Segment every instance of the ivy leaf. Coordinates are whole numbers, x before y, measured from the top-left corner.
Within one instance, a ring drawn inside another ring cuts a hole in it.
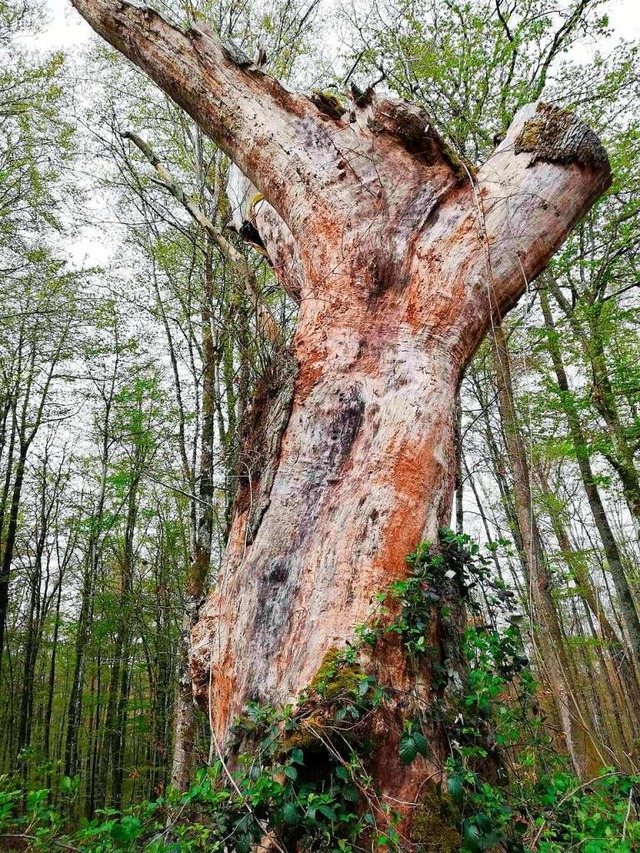
[[[284,773],[288,778],[292,780],[296,780],[298,775],[297,771],[295,767],[291,765],[284,766]]]
[[[298,823],[299,819],[299,813],[297,805],[292,802],[288,802],[290,803],[286,803],[283,809],[283,816],[284,822],[290,825],[294,825]]]
[[[450,775],[447,780],[447,789],[449,794],[454,801],[454,802],[458,802],[462,799],[463,791],[463,787],[462,778],[458,775]]]
[[[419,731],[413,733],[412,737],[416,745],[417,752],[422,756],[427,757],[429,753],[429,748],[427,740],[423,733]]]
[[[291,756],[290,759],[292,764],[304,765],[304,755],[302,750],[298,748],[294,748],[291,752]]]
[[[318,810],[327,818],[332,821],[337,821],[337,815],[334,809],[330,805],[322,804],[318,806]]]
[[[360,794],[356,787],[351,786],[343,789],[342,793],[342,797],[347,801],[353,803],[357,803],[360,798]]]
[[[365,678],[359,682],[358,687],[358,692],[360,697],[364,697],[369,690],[370,686],[370,678]]]
[[[406,736],[401,739],[399,747],[399,755],[401,760],[404,765],[408,765],[415,759],[418,754],[418,750],[414,736]]]

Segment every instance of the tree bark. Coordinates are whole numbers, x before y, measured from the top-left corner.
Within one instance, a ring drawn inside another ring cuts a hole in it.
[[[505,334],[501,325],[496,325],[491,334],[500,412],[505,444],[513,478],[514,507],[521,545],[521,555],[532,608],[532,628],[541,680],[550,688],[567,750],[577,775],[584,778],[597,771],[598,764],[593,762],[595,741],[592,722],[576,688],[574,674],[566,649],[566,643],[553,595],[551,578],[534,509],[531,486],[531,473],[515,407],[511,364]]]
[[[547,295],[543,289],[541,293],[541,305],[546,327],[548,331],[547,345],[561,397],[560,401],[567,419],[567,423],[580,474],[596,528],[600,537],[607,560],[608,567],[614,582],[626,631],[633,656],[632,663],[637,674],[640,661],[640,620],[634,601],[633,594],[627,579],[621,555],[604,507],[592,468],[588,444],[572,394],[557,338],[556,330]]]
[[[193,636],[192,669],[200,701],[208,708],[216,743],[223,750],[232,722],[248,699],[276,704],[293,700],[309,684],[328,650],[345,645],[370,615],[375,594],[407,572],[405,558],[423,537],[436,541],[439,526],[449,521],[455,476],[454,433],[456,392],[463,371],[487,329],[510,308],[610,180],[607,158],[595,135],[569,114],[543,105],[526,107],[517,115],[503,143],[476,175],[448,151],[421,108],[368,91],[337,115],[320,100],[289,92],[203,30],[179,31],[154,11],[111,0],[73,0],[74,5],[96,30],[158,82],[231,157],[285,224],[297,249],[289,257],[299,264],[301,303],[293,350],[296,365],[271,403],[281,430],[268,465],[256,465],[237,496],[226,555],[216,590],[205,605]],[[374,773],[382,793],[412,802],[419,789],[419,770],[403,768],[392,752]],[[393,655],[378,664],[388,683],[407,683],[405,663]]]

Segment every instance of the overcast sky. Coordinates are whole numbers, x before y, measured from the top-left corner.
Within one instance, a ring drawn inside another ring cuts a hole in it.
[[[69,0],[47,0],[51,13],[51,23],[46,32],[39,40],[43,46],[55,48],[61,47],[68,48],[86,41],[91,32],[90,28],[71,7]],[[611,0],[609,11],[611,25],[621,37],[628,39],[640,38],[640,0]]]

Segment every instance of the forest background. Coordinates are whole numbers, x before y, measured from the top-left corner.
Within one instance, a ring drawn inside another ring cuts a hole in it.
[[[295,305],[278,290],[262,255],[229,230],[228,160],[188,117],[112,50],[84,35],[83,24],[62,22],[63,6],[0,3],[0,265],[0,769],[6,815],[25,814],[24,836],[96,818],[165,795],[171,782],[183,792],[214,759],[205,716],[190,706],[186,660],[188,627],[220,560],[236,483],[241,429],[256,386],[295,327]],[[577,786],[602,772],[634,779],[639,767],[640,705],[640,344],[637,325],[640,231],[638,11],[633,4],[576,0],[556,6],[545,0],[358,4],[249,2],[173,3],[157,7],[176,22],[205,21],[255,55],[265,47],[269,72],[299,89],[340,93],[347,83],[371,84],[425,105],[445,139],[472,164],[485,160],[520,105],[539,98],[576,110],[604,139],[615,180],[502,326],[494,329],[467,372],[460,396],[458,487],[452,528],[490,545],[470,624],[518,630],[538,686],[532,691],[533,716],[544,719],[546,751],[564,754]],[[587,850],[631,850],[632,786],[624,789],[616,844]],[[549,591],[544,624],[530,602],[533,582]],[[536,634],[541,629],[553,637],[557,668],[540,654]],[[110,843],[136,846],[119,824]]]

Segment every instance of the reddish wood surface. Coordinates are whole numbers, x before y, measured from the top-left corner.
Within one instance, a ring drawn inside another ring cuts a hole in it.
[[[463,371],[489,326],[511,307],[611,179],[606,155],[593,133],[571,115],[551,108],[527,106],[516,116],[505,139],[476,175],[449,155],[420,108],[369,93],[360,107],[352,103],[341,117],[330,115],[305,95],[289,93],[256,68],[238,66],[215,38],[197,31],[181,32],[151,11],[113,0],[72,0],[94,28],[154,78],[222,146],[264,196],[273,209],[267,239],[288,265],[285,283],[291,288],[292,264],[300,290],[300,314],[293,347],[298,366],[291,411],[274,463],[274,474],[258,527],[249,531],[251,499],[238,502],[224,564],[193,636],[192,667],[199,699],[209,712],[218,744],[223,749],[230,725],[246,701],[291,702],[310,683],[328,649],[343,646],[370,615],[375,594],[406,571],[405,558],[422,538],[435,539],[439,526],[449,521],[454,477],[453,438],[455,392]],[[377,776],[384,793],[409,800],[416,795],[424,766],[403,770],[390,747]],[[379,666],[399,688],[410,682],[402,657],[391,652]]]

